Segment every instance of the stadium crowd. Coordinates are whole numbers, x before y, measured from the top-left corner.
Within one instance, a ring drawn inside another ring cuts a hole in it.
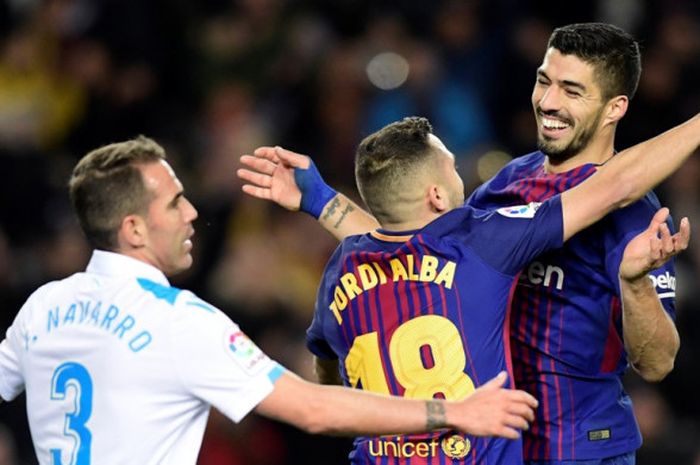
[[[322,267],[337,243],[310,219],[243,195],[235,171],[239,156],[261,145],[278,144],[312,156],[329,182],[347,193],[354,192],[353,149],[366,134],[407,115],[428,115],[441,139],[455,152],[468,193],[513,156],[534,151],[536,134],[529,95],[551,29],[570,22],[609,21],[631,32],[642,44],[643,68],[639,90],[618,130],[618,150],[650,137],[694,115],[700,106],[700,4],[693,0],[603,0],[557,4],[541,1],[493,0],[402,1],[322,0],[0,0],[0,329],[4,332],[31,291],[42,283],[83,269],[90,253],[69,207],[66,185],[71,166],[91,148],[143,134],[161,141],[199,212],[195,240],[195,267],[172,281],[195,292],[227,312],[272,358],[314,380],[304,340]],[[677,324],[683,343],[673,372],[659,384],[646,384],[631,373],[627,381],[645,442],[638,454],[638,465],[671,464],[700,465],[700,379],[695,372],[700,353],[700,236],[696,231],[688,251],[677,258]],[[302,463],[345,463],[350,440],[313,437],[259,417],[249,417],[238,426],[213,411],[200,457],[200,465]],[[36,464],[22,401],[0,405],[0,465]],[[676,218],[689,215],[692,223],[700,220],[700,159],[695,157],[657,192]]]

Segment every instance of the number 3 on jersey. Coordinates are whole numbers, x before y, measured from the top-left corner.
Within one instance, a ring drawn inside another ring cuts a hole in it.
[[[460,334],[455,325],[449,319],[436,315],[424,315],[408,321],[399,326],[392,336],[389,345],[389,359],[397,380],[405,388],[404,397],[430,399],[440,392],[447,399],[459,399],[474,391],[474,384],[470,377],[464,373],[466,358]],[[382,363],[377,332],[371,332],[355,338],[346,358],[345,365],[350,384],[356,388],[360,382],[364,389],[375,392],[390,394]],[[427,352],[432,360],[429,364],[423,360]]]
[[[65,400],[68,387],[73,387],[73,397],[74,410],[65,415],[64,435],[73,439],[76,444],[70,452],[70,459],[66,464],[62,463],[62,449],[51,449],[54,465],[90,465],[90,453],[92,436],[90,430],[85,426],[92,413],[92,381],[88,371],[83,365],[73,362],[67,362],[60,365],[54,372],[52,383],[51,400]]]

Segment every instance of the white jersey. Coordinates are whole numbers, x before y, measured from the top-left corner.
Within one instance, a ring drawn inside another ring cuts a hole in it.
[[[38,460],[42,465],[177,464],[195,465],[211,404],[237,422],[272,391],[274,382],[284,370],[258,349],[227,316],[190,292],[171,287],[162,272],[146,263],[115,253],[95,251],[86,271],[42,286],[25,303],[0,346],[0,396],[8,402],[26,389],[28,418]]]

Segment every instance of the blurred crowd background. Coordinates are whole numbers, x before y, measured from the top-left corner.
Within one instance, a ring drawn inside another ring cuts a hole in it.
[[[617,149],[624,149],[690,117],[700,109],[700,3],[696,0],[597,0],[574,2],[511,0],[332,0],[0,0],[0,330],[3,334],[26,298],[38,285],[83,269],[90,253],[69,208],[66,184],[72,165],[91,148],[143,134],[154,138],[164,146],[200,215],[196,223],[195,267],[172,282],[193,290],[232,316],[267,353],[303,376],[313,380],[311,358],[304,346],[304,333],[312,315],[317,280],[336,242],[311,219],[242,195],[235,173],[239,156],[261,145],[280,145],[312,156],[329,182],[356,197],[353,176],[354,146],[366,135],[389,122],[410,115],[429,116],[438,134],[456,155],[468,192],[512,157],[534,151],[536,133],[529,97],[552,28],[572,22],[603,21],[615,23],[635,35],[643,47],[643,72],[639,90],[618,130]],[[637,464],[700,464],[700,232],[695,232],[691,248],[678,259],[677,324],[683,341],[674,372],[660,384],[650,385],[631,374],[625,382],[633,397],[645,441]],[[198,464],[202,465],[345,464],[351,440],[308,436],[291,428],[252,415],[237,426],[213,411]],[[0,405],[0,465],[35,464],[22,398]],[[677,219],[688,215],[696,230],[700,225],[700,157],[696,157],[657,191]]]

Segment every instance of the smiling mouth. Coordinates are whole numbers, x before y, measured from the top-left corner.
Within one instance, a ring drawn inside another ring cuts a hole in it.
[[[564,132],[572,127],[572,124],[567,121],[547,115],[540,113],[540,130],[541,134],[545,137],[555,137],[560,135]]]

